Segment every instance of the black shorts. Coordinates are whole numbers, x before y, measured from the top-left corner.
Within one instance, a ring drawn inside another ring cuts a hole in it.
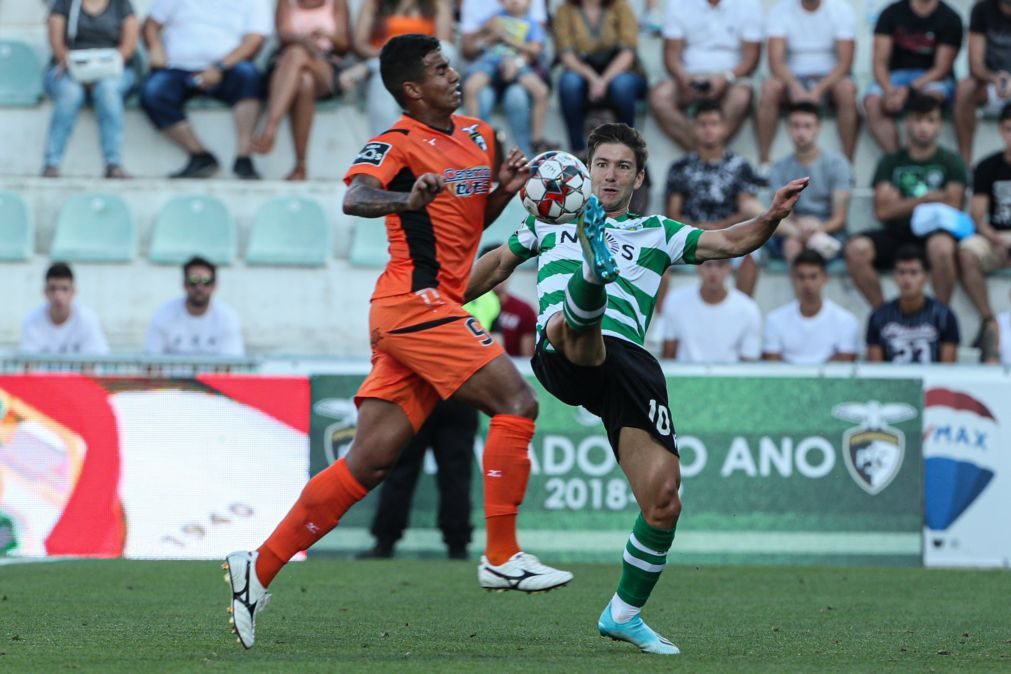
[[[903,246],[910,243],[918,245],[925,250],[928,240],[934,236],[952,237],[948,232],[936,232],[924,237],[920,237],[907,230],[898,230],[886,228],[862,232],[857,236],[865,236],[871,240],[875,248],[874,268],[880,271],[887,271],[893,269],[897,252]]]
[[[665,377],[657,360],[646,350],[622,339],[605,336],[606,356],[604,363],[596,367],[586,367],[573,364],[560,353],[546,350],[548,343],[546,336],[542,336],[531,362],[534,373],[546,390],[561,401],[573,406],[581,406],[602,419],[614,454],[618,457],[620,430],[625,427],[638,428],[648,432],[669,451],[678,456],[676,434],[669,408]]]

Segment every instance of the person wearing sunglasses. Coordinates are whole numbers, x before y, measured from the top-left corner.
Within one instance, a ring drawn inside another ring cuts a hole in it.
[[[219,300],[212,300],[216,287],[216,266],[202,257],[192,257],[183,266],[184,296],[168,300],[157,309],[151,321],[145,342],[145,352],[149,354],[174,355],[196,355],[240,357],[244,355],[244,346],[238,316],[234,309]]]

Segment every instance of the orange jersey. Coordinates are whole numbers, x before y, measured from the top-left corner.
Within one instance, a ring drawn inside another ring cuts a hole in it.
[[[404,115],[394,126],[365,145],[344,178],[348,185],[357,174],[375,177],[389,191],[410,192],[417,177],[425,173],[435,173],[446,178],[446,188],[423,210],[387,215],[386,222],[390,261],[377,283],[372,300],[436,287],[446,297],[461,304],[485,222],[485,211],[492,184],[492,172],[495,165],[495,142],[493,129],[480,119],[452,115],[453,129],[448,133],[433,128]]]

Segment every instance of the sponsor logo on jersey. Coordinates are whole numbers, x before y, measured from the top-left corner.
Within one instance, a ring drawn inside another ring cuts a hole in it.
[[[458,196],[467,197],[489,193],[491,184],[491,170],[487,165],[465,169],[454,169],[448,168],[443,171],[443,175],[448,187]]]
[[[380,167],[392,146],[388,143],[372,141],[366,144],[362,149],[352,164],[369,164]]]
[[[878,494],[890,485],[900,471],[903,463],[905,447],[905,437],[903,432],[888,425],[889,422],[900,422],[916,417],[916,408],[904,403],[881,403],[875,399],[864,403],[850,402],[836,405],[831,412],[834,417],[860,424],[844,432],[842,451],[848,471],[856,484],[871,495]]]

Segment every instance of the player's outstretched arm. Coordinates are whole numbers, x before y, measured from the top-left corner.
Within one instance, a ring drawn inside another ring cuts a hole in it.
[[[363,217],[381,217],[389,214],[420,210],[432,202],[445,187],[445,179],[437,174],[427,172],[417,178],[410,192],[401,192],[385,190],[382,184],[377,178],[366,175],[356,175],[345,194],[343,202],[343,210],[345,214]]]
[[[503,244],[478,259],[472,272],[465,295],[465,303],[485,294],[510,276],[523,259],[514,254],[509,248],[507,244]]]
[[[699,238],[695,254],[696,259],[700,262],[707,260],[731,258],[746,255],[759,248],[773,235],[780,221],[789,216],[801,193],[810,182],[810,178],[806,177],[789,182],[776,192],[771,207],[758,217],[733,225],[724,229],[703,231]]]

